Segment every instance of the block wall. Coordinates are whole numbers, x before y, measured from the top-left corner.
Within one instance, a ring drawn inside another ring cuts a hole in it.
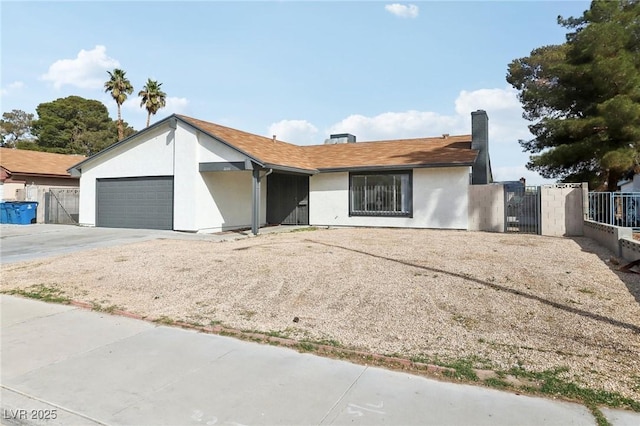
[[[504,206],[504,194],[503,185],[499,184],[489,184],[485,185],[469,185],[469,231],[504,232],[505,227],[504,224],[505,217]]]
[[[587,189],[585,184],[557,184],[553,185],[545,185],[540,188],[541,194],[540,198],[541,208],[541,234],[547,236],[579,236],[584,235],[584,227],[585,202],[588,202],[586,194]]]

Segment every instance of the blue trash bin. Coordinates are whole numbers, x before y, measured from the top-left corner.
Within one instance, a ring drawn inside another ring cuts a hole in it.
[[[20,224],[22,225],[36,223],[37,219],[37,210],[38,202],[5,202],[0,204],[2,204],[2,208],[0,214],[1,223],[14,224]]]
[[[1,202],[0,205],[0,223],[7,224],[5,223],[9,223],[8,220],[7,207],[7,203],[3,202]]]
[[[7,220],[6,224],[18,224],[19,222],[19,211],[17,207],[15,202],[6,202],[5,204],[5,208]]]
[[[17,224],[31,224],[36,223],[37,217],[37,210],[38,202],[15,202],[15,208],[17,215]]]

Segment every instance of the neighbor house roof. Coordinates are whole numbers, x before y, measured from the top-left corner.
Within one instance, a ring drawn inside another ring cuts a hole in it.
[[[308,173],[316,173],[320,171],[369,169],[378,168],[395,168],[457,166],[472,166],[479,152],[471,148],[472,135],[453,136],[379,141],[305,146],[296,145],[275,139],[257,135],[182,115],[172,115],[112,146],[88,159],[88,161],[130,140],[154,127],[162,125],[172,119],[186,123],[244,154],[264,167]],[[84,161],[67,168],[80,170]]]
[[[0,148],[0,166],[12,175],[25,175],[55,177],[72,177],[66,170],[86,157],[79,155],[70,155],[8,148]]]
[[[389,167],[398,166],[402,167],[451,166],[457,165],[466,166],[472,165],[477,155],[477,151],[471,149],[471,135],[408,139],[365,142],[300,146],[256,135],[185,116],[179,115],[178,117],[237,148],[268,165],[291,167],[314,171],[366,168]]]

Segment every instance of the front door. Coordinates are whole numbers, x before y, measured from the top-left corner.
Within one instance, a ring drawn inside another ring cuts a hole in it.
[[[309,177],[302,175],[287,174],[275,172],[267,176],[267,224],[309,225],[309,208],[308,204],[309,188]]]

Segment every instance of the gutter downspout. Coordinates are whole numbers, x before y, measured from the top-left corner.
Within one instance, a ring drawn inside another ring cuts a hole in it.
[[[270,169],[262,176],[260,176],[260,169],[255,168],[252,173],[253,177],[252,196],[252,235],[258,235],[259,231],[260,213],[260,183],[262,179],[272,173],[274,169]]]

